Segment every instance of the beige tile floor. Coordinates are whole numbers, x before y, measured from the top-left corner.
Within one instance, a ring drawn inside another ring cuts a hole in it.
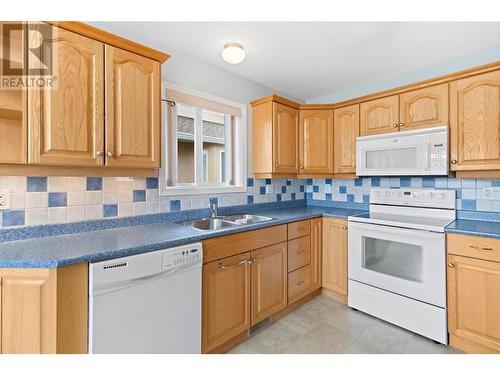
[[[343,353],[376,354],[388,353],[393,354],[404,353],[411,354],[416,353],[435,354],[460,353],[457,350],[434,342],[411,332],[358,311],[355,311],[325,295],[320,295],[299,308],[253,336],[229,352],[231,354],[265,354],[292,353],[296,354],[321,353],[339,354]]]

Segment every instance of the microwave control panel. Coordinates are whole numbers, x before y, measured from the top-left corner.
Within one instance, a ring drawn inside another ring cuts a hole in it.
[[[431,175],[443,175],[448,174],[448,132],[438,132],[430,135],[430,165]]]

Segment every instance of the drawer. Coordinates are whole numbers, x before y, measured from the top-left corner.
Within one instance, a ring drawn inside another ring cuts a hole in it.
[[[500,239],[496,239],[483,237],[454,234],[447,234],[447,250],[448,254],[458,255],[492,261],[500,262]]]
[[[288,304],[292,303],[304,296],[310,292],[311,280],[310,276],[311,274],[311,266],[307,265],[288,274]]]
[[[302,267],[310,264],[311,260],[310,236],[305,236],[288,241],[288,273]]]
[[[310,220],[303,220],[305,221],[301,221],[288,224],[288,240],[308,235],[310,234]]]

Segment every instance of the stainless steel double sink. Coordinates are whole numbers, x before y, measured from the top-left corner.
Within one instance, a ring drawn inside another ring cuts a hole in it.
[[[197,220],[193,220],[180,222],[180,224],[188,226],[201,231],[215,231],[229,228],[234,227],[241,226],[263,222],[270,221],[274,218],[264,216],[247,214],[238,214],[240,215],[221,216],[211,217]]]

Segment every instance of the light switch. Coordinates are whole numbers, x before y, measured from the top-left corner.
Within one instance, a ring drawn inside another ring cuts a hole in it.
[[[10,191],[8,190],[0,190],[0,210],[5,210],[10,209]]]
[[[270,194],[273,193],[273,186],[271,183],[270,185],[266,185],[266,194]]]
[[[500,187],[483,187],[482,190],[482,199],[487,200],[500,200]]]

